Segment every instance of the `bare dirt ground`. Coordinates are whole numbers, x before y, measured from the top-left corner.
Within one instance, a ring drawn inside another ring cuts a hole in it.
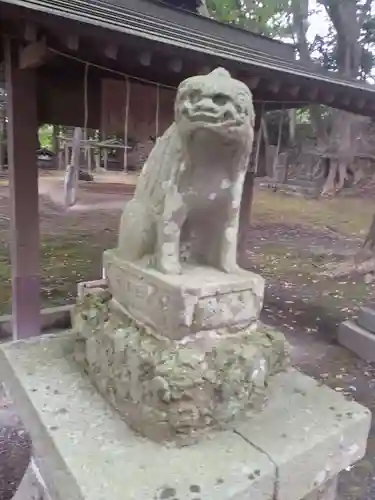
[[[264,275],[268,283],[262,320],[282,329],[293,346],[293,361],[301,370],[323,381],[335,389],[375,410],[375,367],[366,364],[336,344],[336,327],[341,320],[354,315],[358,306],[375,300],[375,284],[365,284],[362,277],[356,275],[341,281],[319,277],[318,273],[324,263],[342,260],[356,251],[370,223],[375,204],[371,199],[364,202],[359,198],[349,197],[328,200],[307,200],[289,197],[257,188],[251,226],[248,231],[247,255],[242,264]],[[77,281],[101,277],[101,255],[103,250],[116,244],[117,230],[122,203],[131,198],[131,181],[125,182],[118,176],[90,186],[86,183],[80,190],[78,208],[66,211],[58,198],[63,188],[60,180],[42,179],[40,201],[42,292],[44,305],[63,304],[74,300]],[[370,435],[367,457],[354,468],[343,473],[340,485],[339,500],[373,500],[375,496],[375,423]],[[7,245],[10,213],[8,188],[0,185],[0,307],[2,312],[10,310],[10,271]]]

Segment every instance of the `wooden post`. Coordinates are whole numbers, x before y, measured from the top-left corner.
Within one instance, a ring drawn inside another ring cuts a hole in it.
[[[68,166],[69,162],[69,149],[68,140],[66,137],[64,140],[64,163],[63,167],[65,170]]]
[[[52,129],[52,151],[54,154],[54,161],[53,159],[54,164],[54,168],[58,169],[59,167],[59,152],[60,148],[59,143],[59,127],[53,124]]]
[[[3,172],[4,169],[5,149],[5,108],[0,104],[0,172]]]
[[[67,208],[74,205],[77,200],[79,177],[80,160],[81,154],[82,133],[82,129],[76,126],[74,133],[72,144],[72,150],[71,161],[68,165],[66,171],[64,182],[64,195],[65,207]]]
[[[246,267],[247,261],[246,257],[247,241],[247,237],[250,225],[250,221],[253,198],[253,194],[255,179],[254,165],[249,164],[249,167],[245,177],[241,202],[239,222],[239,232],[237,254],[238,261],[240,266]],[[259,131],[261,124],[262,114],[260,110],[256,110],[255,131]]]
[[[19,66],[17,45],[7,37],[5,44],[5,53],[8,123],[8,149],[10,192],[11,198],[11,245],[12,285],[12,311],[13,339],[30,337],[40,334],[40,281],[39,258],[38,171],[36,154],[38,125],[37,114],[36,79],[34,69],[21,70]]]
[[[246,268],[246,260],[247,238],[250,225],[250,218],[253,199],[253,194],[255,175],[253,171],[249,170],[246,174],[243,189],[243,191],[240,209],[239,226],[239,233],[237,254],[238,256],[239,265]]]
[[[108,149],[106,148],[104,148],[104,168],[106,172],[108,169]]]

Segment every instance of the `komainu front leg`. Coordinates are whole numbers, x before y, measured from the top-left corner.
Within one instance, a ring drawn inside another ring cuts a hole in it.
[[[228,273],[240,273],[245,272],[237,263],[237,254],[238,240],[239,224],[240,210],[242,195],[242,188],[245,172],[240,172],[236,182],[233,183],[231,187],[230,194],[222,227],[222,231],[220,239],[219,262],[219,268]]]
[[[239,231],[239,210],[230,206],[228,212],[228,216],[222,231],[220,241],[219,260],[218,267],[225,272],[238,274],[239,273],[245,272],[237,263],[238,229]]]
[[[180,247],[181,229],[186,217],[186,213],[181,194],[177,192],[173,196],[166,198],[166,204],[162,218],[158,224],[156,260],[156,266],[159,271],[166,274],[181,274],[180,253]]]
[[[219,256],[219,268],[223,271],[229,273],[238,273],[242,271],[237,262],[237,230],[234,226],[229,226],[225,228],[222,236],[221,245]]]
[[[158,246],[156,258],[156,266],[159,271],[165,274],[181,274],[181,267],[179,255],[180,251],[180,231],[177,225],[170,221],[161,221],[158,230]]]

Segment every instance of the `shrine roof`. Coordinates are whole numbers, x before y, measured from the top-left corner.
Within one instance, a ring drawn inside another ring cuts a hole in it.
[[[308,67],[294,60],[294,46],[223,23],[213,20],[192,12],[170,6],[161,1],[154,0],[0,0],[0,2],[7,3],[94,25],[167,44],[213,55],[275,70],[308,77],[319,80],[329,80],[353,87],[372,88],[364,83],[343,79],[323,71],[319,65]]]
[[[198,14],[171,6],[156,0],[0,0],[0,4],[9,4],[23,8],[85,24],[171,47],[176,50],[182,49],[205,56],[208,59],[226,61],[240,66],[241,70],[254,69],[265,74],[271,74],[276,78],[280,77],[282,84],[299,85],[313,89],[318,84],[331,95],[335,95],[338,90],[341,94],[347,91],[351,97],[361,101],[370,99],[375,111],[375,87],[363,82],[344,79],[334,73],[326,71],[318,65],[307,65],[295,60],[294,47],[242,29],[210,19]],[[350,110],[346,105],[341,108]]]

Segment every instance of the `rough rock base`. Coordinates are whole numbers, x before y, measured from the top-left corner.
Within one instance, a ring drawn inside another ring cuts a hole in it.
[[[66,499],[73,500],[172,500],[176,498],[183,500],[206,499],[229,500],[333,500],[337,474],[361,458],[364,454],[371,418],[370,412],[358,404],[347,401],[343,396],[292,370],[273,376],[269,387],[270,403],[263,411],[240,425],[202,440],[192,446],[180,448],[158,444],[136,435],[93,387],[88,377],[82,374],[71,357],[77,336],[68,333],[4,345],[0,348],[0,375],[11,394],[17,409],[32,437],[37,463],[52,500]]]
[[[154,441],[173,440],[180,444],[190,443],[205,430],[221,428],[250,412],[258,411],[264,406],[270,377],[287,367],[289,362],[287,347],[283,335],[271,329],[262,328],[255,330],[249,329],[232,335],[204,334],[178,341],[159,336],[136,323],[117,308],[112,308],[105,290],[84,294],[78,302],[73,315],[74,328],[79,334],[76,344],[75,358],[104,397],[116,408],[131,427]]]

